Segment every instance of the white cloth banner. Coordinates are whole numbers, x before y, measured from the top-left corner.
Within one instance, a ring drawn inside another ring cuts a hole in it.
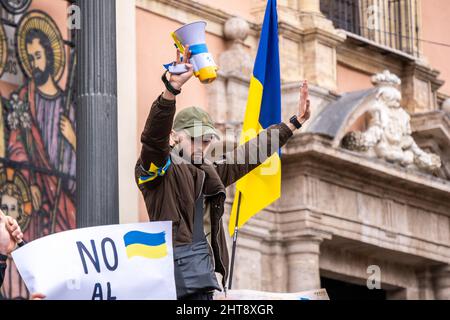
[[[124,300],[163,299],[172,300],[176,299],[176,287],[175,287],[171,222],[152,222],[148,223],[105,226],[68,231],[51,235],[32,242],[17,250],[11,254],[27,287],[31,293],[41,293],[46,295],[47,299],[60,300]]]
[[[229,290],[226,294],[222,292],[215,292],[214,300],[219,300],[282,300],[330,300],[328,295],[326,289],[318,289],[309,291],[294,293],[276,293],[259,291],[249,290]]]

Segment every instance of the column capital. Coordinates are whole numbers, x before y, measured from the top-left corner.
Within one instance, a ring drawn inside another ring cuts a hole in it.
[[[319,245],[325,240],[329,240],[332,238],[332,234],[324,231],[306,228],[289,234],[284,237],[284,241],[289,249],[291,253],[296,253],[295,247],[306,245]]]

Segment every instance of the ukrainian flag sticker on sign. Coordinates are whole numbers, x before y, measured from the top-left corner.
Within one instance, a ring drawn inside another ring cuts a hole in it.
[[[127,255],[129,259],[136,257],[141,257],[149,259],[160,259],[165,257],[168,255],[166,239],[165,238],[165,232],[157,233],[147,233],[139,231],[130,231],[124,235],[124,239],[126,250]]]

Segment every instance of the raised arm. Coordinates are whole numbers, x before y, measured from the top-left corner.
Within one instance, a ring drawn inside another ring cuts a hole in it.
[[[20,227],[15,219],[9,216],[6,216],[0,209],[0,288],[2,285],[6,268],[6,263],[7,257],[16,247],[17,243],[21,243],[23,240],[23,234]]]
[[[142,149],[135,169],[136,181],[139,186],[146,184],[153,181],[164,174],[170,165],[169,157],[170,151],[170,136],[176,111],[176,106],[175,95],[166,89],[153,103],[141,137]],[[186,66],[188,71],[179,75],[170,74],[169,82],[172,87],[177,90],[181,90],[182,86],[193,76],[193,66],[189,63],[190,53],[188,46],[186,46],[187,57],[186,58]],[[178,49],[177,54],[176,63],[181,63],[180,52]]]
[[[269,157],[278,152],[280,147],[284,146],[297,128],[291,123],[287,124],[282,123],[274,125],[259,133],[259,135],[245,144],[238,147],[234,150],[226,154],[223,160],[215,163],[216,169],[226,187],[233,184],[266,161]],[[303,125],[310,117],[310,105],[308,84],[306,80],[301,87],[299,107],[297,118],[298,122]]]

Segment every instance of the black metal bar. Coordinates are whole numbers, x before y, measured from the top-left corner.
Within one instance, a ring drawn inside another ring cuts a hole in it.
[[[340,28],[344,28],[344,24],[342,17],[342,2],[340,1],[337,2],[336,18],[335,18]]]
[[[400,1],[398,1],[396,2],[397,6],[397,14],[398,22],[397,27],[398,25],[398,31],[399,47],[398,49],[402,51],[404,46],[403,45],[403,27],[402,22],[403,22],[401,9],[401,5]]]
[[[1,20],[2,24],[7,25],[12,27],[17,28],[18,25],[16,23],[9,20],[5,18],[0,18],[0,22]]]
[[[416,44],[417,52],[417,56],[419,56],[420,51],[419,34],[420,29],[419,31],[418,11],[418,2],[419,1],[415,0],[415,7],[414,5],[415,11],[415,30]]]
[[[414,55],[415,50],[414,49],[414,31],[413,18],[413,14],[412,9],[413,11],[411,0],[407,0],[409,1],[405,1],[405,5],[407,8],[409,15],[408,27],[409,41],[408,41],[410,48],[410,54]]]
[[[383,14],[384,30],[383,30],[384,32],[383,45],[387,45],[387,35],[386,31],[388,31],[387,20],[386,2],[387,1],[383,1]]]
[[[233,239],[232,254],[230,268],[230,273],[228,285],[228,289],[232,290],[232,284],[234,271],[235,257],[237,249],[237,242],[239,227],[238,229],[239,223],[239,216],[241,203],[241,199],[242,195],[240,191],[238,191],[238,203],[236,215],[235,227]]]
[[[362,19],[360,27],[361,31],[361,35],[366,35],[368,30],[367,31],[368,19],[368,10],[367,1],[365,0],[361,0],[362,10]]]
[[[337,28],[341,28],[353,33],[361,35],[380,44],[415,55],[419,46],[417,16],[417,0],[414,9],[412,1],[408,0],[337,0],[333,1],[327,0],[321,0],[321,7],[322,11],[333,23]],[[369,17],[366,13],[377,15],[373,17],[378,24],[374,26],[369,26]],[[374,8],[374,12],[368,12],[368,8]]]
[[[343,3],[343,10],[342,15],[344,19],[346,29],[349,30],[351,30],[351,23],[350,18],[348,14],[348,10],[349,0],[344,0]]]
[[[388,5],[389,19],[388,18],[389,28],[387,30],[389,33],[389,46],[392,47],[392,37],[391,33],[392,29],[392,12],[391,1],[388,1]]]
[[[0,158],[0,163],[2,163],[4,167],[14,168],[17,169],[24,170],[28,170],[42,174],[56,177],[57,178],[64,180],[72,181],[76,181],[76,178],[67,174],[60,172],[39,167],[37,167],[30,163],[18,162],[14,161],[4,158]]]
[[[350,13],[352,21],[352,32],[356,34],[357,34],[358,30],[358,27],[359,15],[357,11],[357,6],[355,1],[351,1],[350,6]]]
[[[380,18],[381,20],[382,16],[382,13],[380,12],[381,8],[380,4],[380,0],[377,0],[376,11],[377,16],[377,20],[378,26],[377,24],[378,30],[378,36],[379,38],[377,42],[381,44],[382,42],[381,24]],[[381,0],[383,1],[385,0]]]

